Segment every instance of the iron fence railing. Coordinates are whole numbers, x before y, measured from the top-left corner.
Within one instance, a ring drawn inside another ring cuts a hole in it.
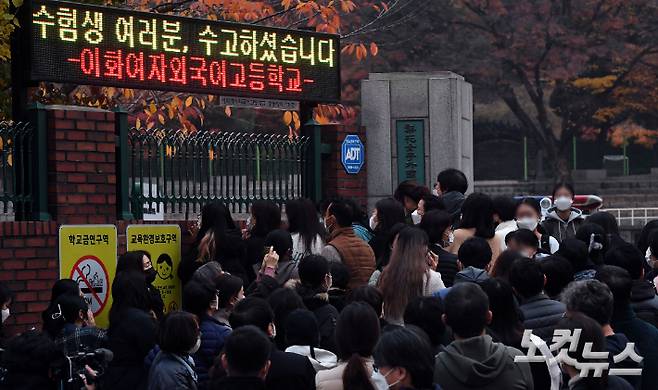
[[[608,212],[616,218],[620,226],[645,226],[649,221],[658,219],[658,208],[654,207],[649,207],[647,208],[623,208],[601,209],[600,211]]]
[[[128,166],[130,194],[130,210],[135,218],[142,218],[144,206],[155,206],[151,212],[162,212],[166,214],[182,214],[186,219],[200,210],[203,204],[216,200],[224,202],[234,213],[247,212],[250,204],[258,200],[270,200],[280,205],[289,199],[305,196],[308,189],[307,176],[310,163],[308,153],[310,143],[308,137],[290,138],[284,135],[272,134],[253,134],[233,132],[201,132],[186,134],[182,132],[161,129],[139,130],[134,128],[128,131]]]
[[[32,175],[34,171],[33,162],[34,128],[29,122],[0,122],[0,210],[3,220],[12,219],[24,219],[32,214],[32,204],[33,186]]]

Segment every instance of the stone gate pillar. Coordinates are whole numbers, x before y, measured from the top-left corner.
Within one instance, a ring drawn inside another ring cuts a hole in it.
[[[456,168],[462,170],[468,178],[471,190],[473,183],[473,138],[472,121],[473,115],[472,86],[461,76],[451,72],[420,73],[371,73],[368,80],[363,80],[361,89],[362,123],[367,130],[366,159],[369,168],[367,181],[369,210],[373,208],[376,201],[392,194],[399,183],[410,179],[422,184],[432,187],[439,171],[448,168]]]

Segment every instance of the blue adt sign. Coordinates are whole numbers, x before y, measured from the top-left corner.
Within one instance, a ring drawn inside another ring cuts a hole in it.
[[[342,144],[341,153],[341,161],[347,173],[351,174],[355,174],[359,173],[364,163],[365,157],[365,148],[358,136],[353,134],[351,135],[347,135]]]

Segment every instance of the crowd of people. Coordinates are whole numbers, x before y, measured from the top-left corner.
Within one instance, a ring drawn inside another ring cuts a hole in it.
[[[183,283],[182,310],[164,313],[163,301],[153,284],[154,272],[148,252],[129,252],[118,258],[108,330],[98,328],[76,282],[66,279],[55,282],[49,307],[42,313],[43,331],[29,331],[8,340],[2,358],[2,388],[56,388],[54,360],[81,350],[110,351],[112,358],[102,372],[87,365],[79,386],[100,389],[168,389],[251,390],[452,389],[650,390],[658,387],[658,299],[654,281],[658,276],[658,220],[646,225],[635,245],[622,240],[614,216],[601,212],[586,216],[573,206],[574,188],[559,182],[552,193],[553,207],[543,211],[535,198],[490,197],[481,193],[467,194],[469,185],[463,172],[450,168],[440,173],[433,189],[404,181],[392,197],[377,201],[369,216],[355,201],[333,198],[317,206],[308,199],[290,200],[283,210],[270,201],[254,202],[245,229],[240,229],[226,206],[214,202],[203,207],[195,240],[176,272]],[[10,314],[12,293],[0,284],[3,322]]]

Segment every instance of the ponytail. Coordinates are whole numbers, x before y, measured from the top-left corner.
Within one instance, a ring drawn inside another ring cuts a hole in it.
[[[376,390],[370,380],[370,375],[367,369],[363,358],[358,353],[353,353],[349,359],[342,376],[343,388],[353,390]]]

